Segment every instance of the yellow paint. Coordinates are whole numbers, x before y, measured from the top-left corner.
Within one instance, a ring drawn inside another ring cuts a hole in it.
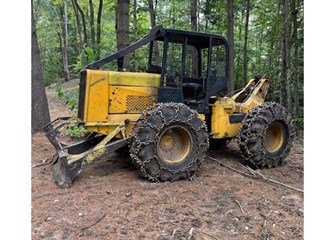
[[[128,86],[149,87],[153,87],[158,88],[160,84],[160,74],[142,73],[129,72],[125,72],[109,71],[109,84],[115,86]]]
[[[121,122],[117,125],[110,131],[109,132],[106,137],[93,148],[91,152],[87,153],[88,152],[84,152],[80,154],[69,154],[67,155],[68,163],[69,165],[77,161],[82,158],[84,158],[83,164],[90,164],[92,161],[106,152],[106,147],[105,149],[106,144],[118,134],[124,130],[125,126],[125,122]]]
[[[106,71],[94,70],[96,71],[87,71],[87,76],[85,100],[85,112],[83,122],[99,121],[108,121],[109,90],[108,77],[108,72]]]
[[[168,164],[178,164],[184,161],[189,154],[191,150],[193,142],[192,141],[191,136],[187,129],[181,126],[171,126],[165,129],[160,138],[157,145],[157,153],[161,160]]]
[[[84,113],[84,121],[88,130],[107,135],[116,129],[120,122],[129,118],[130,122],[125,128],[123,132],[118,132],[115,137],[122,138],[129,136],[135,123],[143,112],[148,108],[154,106],[157,101],[157,91],[160,81],[160,74],[139,73],[93,70],[87,70],[87,77]],[[269,86],[268,80],[264,79],[259,80],[259,84],[253,79],[248,82],[246,87],[230,98],[217,98],[216,103],[209,105],[212,107],[211,126],[211,137],[216,138],[236,137],[241,123],[230,124],[229,119],[229,115],[233,113],[246,113],[255,107],[264,102],[265,95]],[[205,114],[199,114],[200,119],[205,120]],[[249,89],[252,89],[250,93]],[[247,98],[242,96],[248,96]]]
[[[264,102],[264,99],[269,86],[269,81],[265,79],[260,80],[259,84],[253,79],[248,82],[248,84],[243,89],[230,98],[226,97],[222,98],[217,98],[217,101],[211,105],[213,114],[211,120],[211,132],[212,138],[216,139],[233,137],[237,136],[241,124],[237,123],[231,124],[229,121],[229,115],[233,113],[246,113]]]
[[[203,114],[198,114],[198,116],[201,120],[205,121],[205,115]]]
[[[230,99],[220,98],[212,105],[211,132],[212,138],[216,139],[234,137],[236,136],[238,132],[240,127],[240,123],[238,123],[230,124],[229,119],[229,114],[233,112],[234,106],[233,101],[230,100]]]
[[[127,119],[130,121],[126,126],[125,131],[127,137],[132,131],[132,129],[134,125],[137,121],[141,114],[109,114],[109,118],[107,122],[94,122],[86,123],[85,126],[89,131],[96,132],[106,135],[111,131],[115,129],[119,124],[121,122]],[[118,134],[117,133],[116,138],[122,138],[122,134]]]
[[[255,87],[256,81],[252,79],[243,90],[233,96],[232,99],[237,99],[239,95],[249,87],[253,87],[253,89],[250,95],[244,102],[240,103],[236,103],[236,108],[238,112],[246,113],[262,103],[264,103],[264,99],[266,94],[269,87],[269,81],[266,79],[261,79],[259,84]]]
[[[122,113],[141,113],[148,108],[153,106],[156,104],[157,94],[157,88],[151,87],[143,87],[121,86],[109,86],[110,96],[109,114]]]
[[[265,137],[265,147],[268,152],[273,153],[277,152],[283,145],[284,141],[285,131],[283,125],[278,122],[273,122],[268,128]]]
[[[160,75],[158,74],[122,72],[95,70],[86,70],[87,72],[85,100],[84,113],[84,118],[85,126],[88,130],[107,135],[111,131],[115,129],[119,122],[128,119],[131,121],[137,121],[141,113],[150,107],[155,105],[157,101],[157,87],[159,87],[160,81]],[[134,123],[131,123],[126,126],[125,134],[130,134]],[[120,132],[116,137],[124,137]]]
[[[122,120],[127,119],[131,121],[136,122],[141,115],[142,114],[109,114],[109,121],[111,122],[115,122],[124,121]]]

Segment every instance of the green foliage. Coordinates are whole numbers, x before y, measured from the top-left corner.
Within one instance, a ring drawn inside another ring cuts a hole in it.
[[[296,117],[295,120],[296,125],[299,129],[303,130],[304,128],[304,117],[302,116],[298,116],[300,117]]]
[[[248,69],[247,80],[252,79],[257,73],[265,73],[271,84],[267,100],[279,102],[281,73],[281,38],[283,21],[282,16],[283,6],[281,1],[266,0],[250,1],[250,10],[247,57],[248,61],[247,65]],[[60,8],[63,4],[63,0],[57,0],[45,1],[33,0],[39,46],[45,82],[48,86],[58,81],[63,75],[61,50],[60,46],[61,20]],[[77,0],[84,13],[87,30],[88,43],[80,45],[80,39],[77,34],[77,23],[72,1],[67,1],[68,11],[68,58],[71,74],[78,73],[88,64],[96,60],[97,46],[91,46],[91,34],[89,8],[89,0]],[[203,32],[217,33],[226,36],[227,30],[227,2],[216,0],[203,0],[198,2],[197,13],[198,31]],[[156,15],[156,25],[161,25],[166,28],[172,28],[190,30],[190,1],[168,0],[166,1],[153,1]],[[242,77],[246,12],[246,0],[234,0],[234,76],[236,88],[244,87],[245,81]],[[100,58],[107,56],[116,51],[116,19],[117,1],[104,1],[102,14],[101,29]],[[289,70],[293,72],[294,47],[297,43],[299,48],[298,86],[293,85],[293,77],[291,74],[291,91],[293,96],[295,89],[298,89],[300,108],[303,101],[304,77],[303,73],[304,61],[304,34],[303,27],[304,1],[296,0],[298,11],[298,40],[296,44],[291,38],[290,57],[291,61]],[[148,34],[151,24],[147,0],[137,0],[137,19],[138,39],[135,39],[134,30],[135,29],[133,15],[134,9],[133,2],[130,0],[129,29],[131,43]],[[145,46],[137,50],[137,59],[134,53],[130,54],[131,71],[135,70],[135,64],[139,66],[139,71],[146,71],[148,52],[149,47]],[[58,89],[59,97],[66,101],[71,108],[76,109],[78,92]],[[117,66],[116,61],[106,65],[101,69],[115,70]],[[303,114],[297,114],[296,119],[297,125],[303,128]],[[93,0],[95,16],[95,28],[99,1]],[[81,42],[83,39],[83,23],[80,15]]]
[[[55,84],[54,87],[59,99],[62,100],[68,105],[71,110],[75,110],[75,112],[78,108],[79,89],[78,87],[74,87],[69,89],[64,90],[60,85]]]
[[[295,116],[295,121],[296,125],[299,129],[304,130],[304,109],[305,108],[301,107],[300,106],[299,111],[296,117]]]
[[[89,58],[90,61],[93,61],[95,58],[95,54],[93,50],[91,49],[93,48],[87,47],[85,48],[85,52]]]
[[[83,138],[87,136],[90,132],[83,127],[81,126],[77,127],[79,126],[68,126],[67,129],[67,135],[72,138]]]
[[[77,111],[78,106],[77,105],[79,94],[78,89],[77,87],[68,89],[64,89],[59,85],[55,84],[52,86],[56,92],[59,99],[63,101],[68,105],[71,110],[73,110]],[[82,138],[88,135],[90,132],[83,127],[81,126],[79,126],[71,125],[67,127],[66,132],[67,135],[72,138]]]

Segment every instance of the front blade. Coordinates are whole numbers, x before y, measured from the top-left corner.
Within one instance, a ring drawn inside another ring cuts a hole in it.
[[[51,170],[53,179],[59,186],[63,187],[67,187],[71,186],[72,183],[76,176],[81,172],[82,168],[82,161],[80,160],[68,165],[68,161],[66,155],[65,157],[64,153],[59,153],[56,157],[52,164]]]

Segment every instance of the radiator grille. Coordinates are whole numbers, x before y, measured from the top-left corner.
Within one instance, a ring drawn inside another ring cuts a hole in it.
[[[127,95],[126,102],[127,112],[132,113],[140,113],[147,109],[149,107],[153,106],[155,103],[155,99],[151,96],[139,96],[129,95],[128,97]]]

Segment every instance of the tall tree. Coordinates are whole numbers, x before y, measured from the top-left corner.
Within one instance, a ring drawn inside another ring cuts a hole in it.
[[[227,34],[229,49],[229,54],[228,52],[229,57],[229,61],[228,66],[230,74],[228,77],[228,84],[227,89],[228,87],[228,92],[230,92],[234,91],[234,21],[233,4],[233,0],[227,0],[227,28],[228,26]]]
[[[84,40],[83,47],[86,47],[88,42],[87,30],[85,16],[84,12],[80,6],[78,2],[78,0],[74,0],[76,6],[81,16],[83,28]]]
[[[193,31],[197,31],[197,0],[190,0],[190,8],[191,24],[191,30]]]
[[[93,1],[91,0],[89,0],[90,15],[89,15],[90,20],[89,23],[90,21],[91,43],[92,49],[95,49],[95,35],[94,18],[94,10]]]
[[[190,13],[191,25],[191,29],[192,31],[196,31],[198,30],[197,21],[197,0],[190,0]],[[192,51],[192,76],[196,78],[198,77],[198,57],[196,52],[194,51]]]
[[[33,0],[31,2],[31,46],[32,44],[31,55],[32,64],[31,69],[31,78],[32,84],[31,89],[32,103],[32,107],[31,111],[32,115],[31,122],[31,131],[33,132],[43,130],[43,126],[50,122],[50,118],[48,105],[43,77],[42,67],[40,59],[39,47],[38,45],[36,29],[33,12]]]
[[[74,1],[75,0],[71,0],[72,8],[73,8],[76,21],[76,27],[77,47],[78,54],[80,54],[82,48],[82,44],[81,27],[79,13],[76,5]]]
[[[288,19],[289,13],[289,0],[283,0],[283,6],[282,19],[283,23],[282,36],[281,35],[282,41],[282,47],[281,45],[282,51],[282,56],[281,54],[282,60],[281,83],[280,86],[281,91],[280,92],[280,104],[287,108],[287,90],[286,86],[288,77],[287,75],[288,65],[287,59],[288,54],[287,52],[288,44],[287,40],[288,40],[289,23]]]
[[[292,111],[291,86],[291,78],[292,74],[291,69],[291,53],[290,55],[291,49],[291,40],[290,38],[292,29],[291,18],[291,11],[290,4],[291,0],[289,0],[287,4],[289,5],[287,7],[288,9],[286,21],[288,22],[286,40],[286,53],[287,73],[286,85],[287,101],[287,109],[290,113]]]
[[[67,0],[63,0],[63,4],[60,9],[61,9],[61,27],[62,31],[61,38],[61,47],[63,66],[63,76],[65,81],[67,81],[69,80],[69,76],[68,57],[68,52],[67,54],[68,46],[68,26],[67,28],[68,22],[67,4]]]
[[[148,0],[149,12],[150,16],[151,28],[155,27],[156,25],[156,12],[154,8],[153,1],[154,0]]]
[[[100,59],[101,45],[101,24],[102,14],[103,4],[103,0],[99,0],[99,4],[97,16],[97,27],[96,46],[96,60],[98,60]]]
[[[249,20],[250,4],[250,0],[247,0],[246,5],[246,11],[245,24],[244,41],[243,58],[243,75],[242,79],[245,84],[247,81],[248,62],[248,32]]]
[[[150,17],[150,22],[151,28],[154,28],[156,25],[156,8],[154,7],[153,0],[148,0],[149,13]],[[153,45],[153,50],[154,62],[158,63],[159,62],[160,62],[159,52],[156,41]],[[157,5],[157,0],[156,3]]]
[[[138,39],[138,28],[137,11],[137,0],[134,0],[133,2],[134,8],[133,14],[134,34],[134,38],[136,42]],[[139,66],[138,59],[138,53],[136,49],[134,52],[135,69],[135,72],[138,72],[138,64]]]
[[[120,50],[128,46],[129,44],[129,0],[117,0],[117,12],[116,23],[117,43],[117,49]],[[129,72],[130,68],[130,64],[129,55],[126,55],[123,60],[123,68],[128,70]]]
[[[299,50],[298,35],[297,31],[298,27],[298,12],[299,12],[296,5],[296,0],[292,0],[292,6],[291,4],[292,12],[291,10],[292,15],[293,27],[293,34],[292,39],[293,37],[294,51],[294,63],[293,72],[294,92],[294,113],[295,117],[298,117],[299,113],[299,76],[298,72],[299,64]]]

